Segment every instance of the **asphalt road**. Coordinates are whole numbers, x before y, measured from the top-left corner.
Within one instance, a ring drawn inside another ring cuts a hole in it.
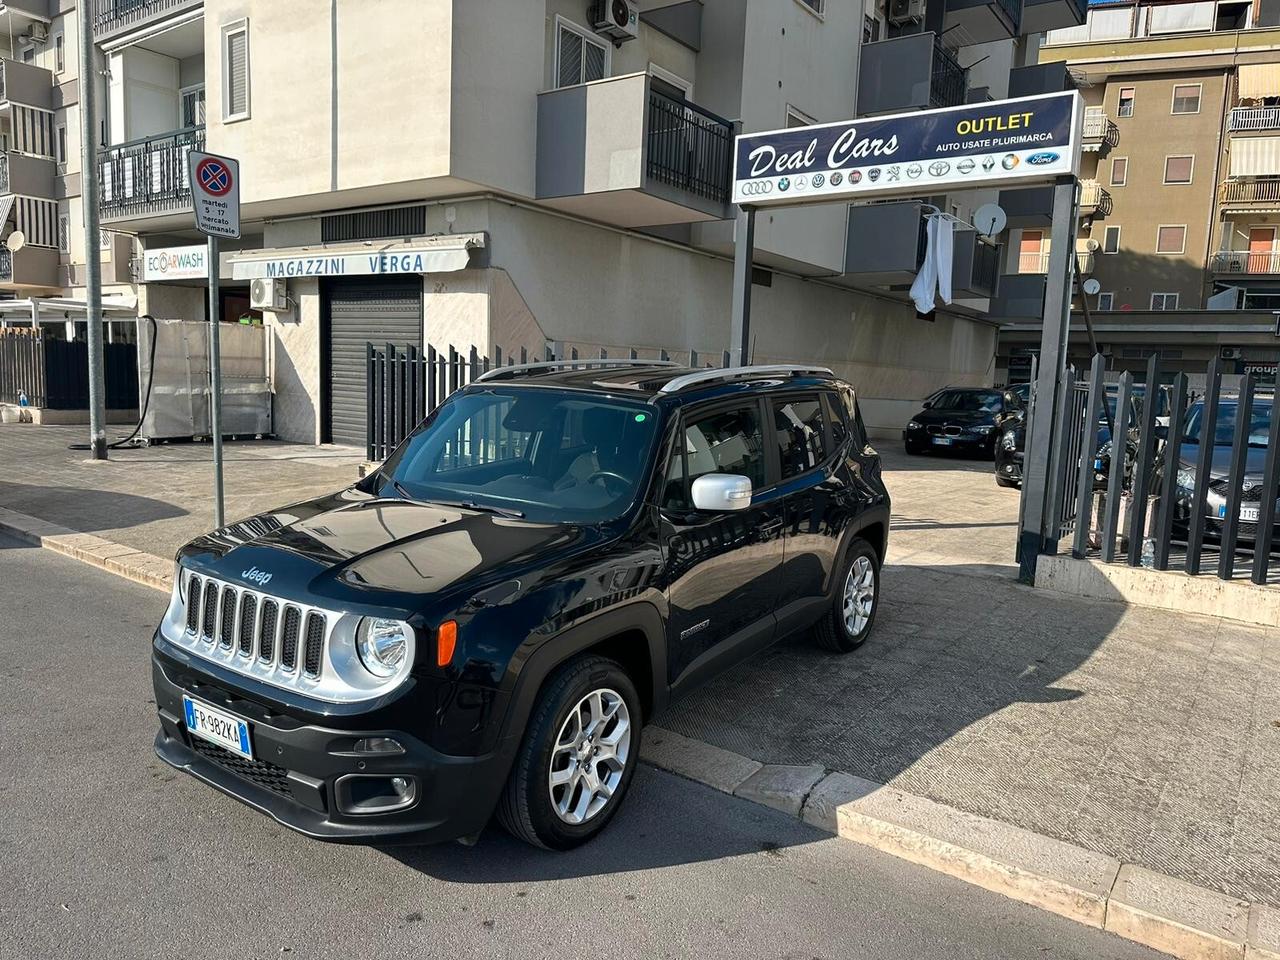
[[[829,839],[787,817],[645,767],[639,771],[627,806],[602,838],[574,853],[557,855],[527,849],[493,827],[470,849],[455,845],[380,849],[327,845],[300,837],[156,760],[151,745],[155,727],[149,682],[149,635],[165,601],[159,594],[71,560],[0,537],[0,875],[0,956],[17,958],[542,957],[929,958],[1081,958],[1155,958],[1151,951],[844,841]]]

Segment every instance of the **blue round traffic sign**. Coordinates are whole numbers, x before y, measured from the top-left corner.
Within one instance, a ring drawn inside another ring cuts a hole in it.
[[[198,163],[196,172],[198,181],[202,189],[211,195],[220,197],[229,193],[233,186],[231,172],[223,162],[214,158],[205,158]]]

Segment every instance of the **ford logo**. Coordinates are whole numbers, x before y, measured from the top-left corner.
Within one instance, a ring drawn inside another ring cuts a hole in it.
[[[1059,159],[1059,154],[1054,152],[1041,152],[1032,155],[1027,158],[1026,162],[1032,165],[1043,165],[1055,162]]]

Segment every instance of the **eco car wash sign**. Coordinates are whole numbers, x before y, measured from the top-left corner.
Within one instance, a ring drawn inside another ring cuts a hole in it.
[[[151,249],[143,251],[143,265],[142,278],[143,282],[151,282],[207,278],[208,274],[207,245],[202,244],[187,246]]]
[[[192,151],[188,155],[189,172],[197,230],[207,235],[228,238],[240,238],[240,201],[238,161],[225,157]]]
[[[1079,93],[1060,93],[742,135],[736,138],[733,202],[741,205],[763,206],[899,195],[927,195],[942,187],[1017,186],[1078,172],[1083,113]]]

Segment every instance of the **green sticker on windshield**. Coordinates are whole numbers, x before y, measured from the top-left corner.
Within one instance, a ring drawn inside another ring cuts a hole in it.
[[[637,413],[634,417],[635,422],[639,423],[644,422],[647,418],[647,414],[643,413]]]

